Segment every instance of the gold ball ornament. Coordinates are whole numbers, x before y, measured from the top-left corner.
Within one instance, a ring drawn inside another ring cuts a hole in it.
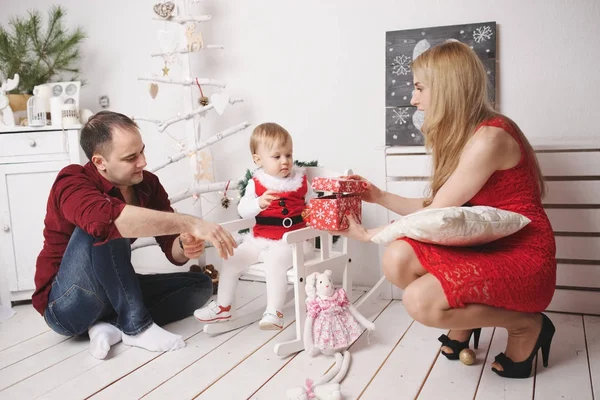
[[[474,351],[468,348],[467,348],[465,349],[464,349],[460,352],[459,357],[460,361],[465,365],[473,365],[476,360],[476,355]]]

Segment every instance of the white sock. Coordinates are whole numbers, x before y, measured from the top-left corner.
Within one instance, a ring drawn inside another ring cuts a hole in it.
[[[121,341],[122,333],[118,328],[106,322],[98,322],[89,328],[88,332],[90,339],[89,351],[92,356],[98,359],[103,359],[106,357],[111,346]]]
[[[174,351],[187,346],[181,336],[173,334],[165,330],[153,323],[148,329],[134,336],[123,334],[122,339],[126,345],[140,347],[150,351],[162,352],[165,351]]]

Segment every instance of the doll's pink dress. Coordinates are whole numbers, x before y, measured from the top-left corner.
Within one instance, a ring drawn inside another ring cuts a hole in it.
[[[308,302],[307,307],[307,312],[308,316],[314,319],[312,330],[314,348],[329,351],[335,351],[344,350],[358,338],[362,332],[358,322],[349,311],[349,302],[345,290],[339,287],[330,298],[317,298]]]

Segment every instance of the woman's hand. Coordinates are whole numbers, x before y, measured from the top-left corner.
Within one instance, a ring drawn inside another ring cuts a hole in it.
[[[352,214],[346,215],[349,226],[346,230],[338,231],[328,231],[332,235],[339,235],[347,237],[353,239],[361,241],[366,242],[370,241],[372,235],[364,226],[357,222],[357,218]]]
[[[380,201],[383,196],[384,192],[375,185],[361,176],[357,175],[346,176],[341,178],[361,181],[363,186],[366,190],[365,192],[361,193],[361,197],[363,201],[373,203],[380,203]]]

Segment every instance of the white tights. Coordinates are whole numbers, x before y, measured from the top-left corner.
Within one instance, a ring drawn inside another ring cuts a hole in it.
[[[238,280],[241,274],[247,270],[250,265],[263,261],[266,277],[267,299],[267,306],[266,311],[271,313],[282,312],[285,301],[287,286],[287,271],[292,265],[292,247],[284,242],[278,241],[254,240],[250,239],[241,244],[235,251],[233,256],[224,261],[220,274],[217,303],[225,307],[233,304]]]

